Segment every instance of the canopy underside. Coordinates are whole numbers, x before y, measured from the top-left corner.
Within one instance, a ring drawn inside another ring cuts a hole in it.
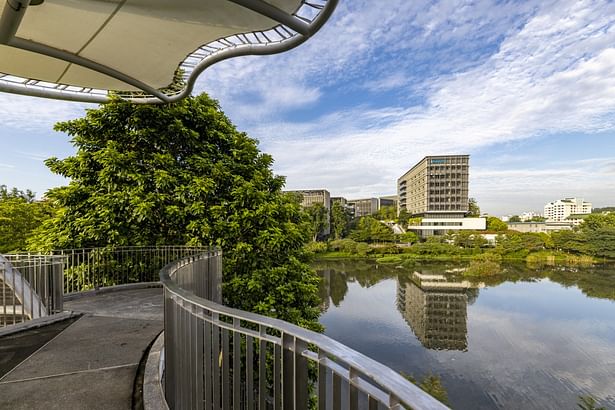
[[[252,54],[270,54],[294,47],[318,30],[330,14],[337,0],[315,0],[308,3],[304,0],[241,0],[46,0],[39,5],[30,4],[20,10],[15,7],[25,0],[8,0],[1,6],[2,16],[0,23],[0,90],[18,93],[17,88],[23,88],[24,94],[45,96],[86,101],[100,101],[108,98],[108,90],[139,91],[123,95],[128,98],[149,102],[153,100],[168,101],[185,96],[202,70],[217,61],[234,56]],[[163,90],[172,84],[178,69],[186,83],[183,90]],[[15,32],[7,38],[3,33],[15,17],[19,20]]]

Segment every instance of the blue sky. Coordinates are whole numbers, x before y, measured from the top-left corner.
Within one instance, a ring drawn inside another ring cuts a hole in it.
[[[354,198],[395,193],[395,180],[424,155],[470,153],[470,195],[476,197],[482,209],[497,216],[541,209],[546,202],[568,196],[583,197],[598,206],[615,205],[615,3],[606,1],[544,1],[514,2],[481,0],[429,2],[342,0],[331,21],[314,38],[296,49],[276,56],[239,58],[220,63],[202,74],[196,88],[213,96],[238,127],[259,140],[261,149],[274,155],[276,173],[287,176],[287,189],[326,188],[333,194]],[[86,105],[7,95],[0,95],[0,183],[35,190],[39,195],[49,188],[67,182],[47,171],[41,160],[51,156],[66,157],[74,152],[67,136],[51,131],[54,121],[81,116]]]

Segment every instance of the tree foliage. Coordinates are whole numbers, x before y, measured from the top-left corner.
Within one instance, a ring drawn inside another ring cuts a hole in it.
[[[395,206],[382,206],[378,211],[375,216],[377,219],[382,220],[391,221],[396,219],[397,215],[397,210]]]
[[[350,216],[344,207],[341,202],[337,201],[333,203],[331,209],[331,233],[334,239],[341,239],[346,235],[350,221]]]
[[[280,192],[285,180],[271,172],[272,157],[258,151],[257,142],[238,130],[220,110],[218,104],[204,94],[167,105],[136,105],[116,100],[88,112],[83,118],[56,124],[55,128],[70,135],[77,150],[76,155],[63,159],[51,158],[45,162],[53,172],[70,179],[70,185],[52,190],[47,194],[63,208],[42,228],[33,246],[40,248],[93,247],[111,245],[154,245],[179,244],[220,246],[224,253],[224,293],[226,304],[318,329],[318,279],[305,262],[304,246],[308,230],[298,203],[292,196]]]
[[[499,232],[506,231],[508,228],[507,224],[498,218],[493,216],[489,216],[487,219],[486,223],[486,227],[488,231],[494,231]]]
[[[310,224],[310,231],[313,241],[317,240],[319,236],[323,235],[323,231],[329,226],[328,214],[327,210],[322,203],[315,203],[305,209],[306,214]]]
[[[405,208],[401,208],[398,215],[398,223],[404,227],[409,224],[408,223],[410,218],[410,215]]]
[[[371,216],[367,216],[360,218],[355,229],[350,233],[350,237],[357,242],[390,242],[394,241],[394,234],[391,228],[385,225],[373,217]]]
[[[0,185],[0,253],[8,253],[20,251],[24,251],[27,246],[27,241],[32,237],[34,230],[40,226],[43,222],[51,217],[53,213],[53,205],[48,201],[35,201],[35,195],[31,190],[22,191],[15,188],[9,189],[4,185]]]
[[[468,216],[471,217],[479,217],[480,215],[480,209],[477,202],[475,198],[469,198],[468,203]]]

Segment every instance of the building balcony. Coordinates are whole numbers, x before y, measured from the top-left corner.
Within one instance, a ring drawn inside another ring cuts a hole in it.
[[[227,307],[222,302],[222,252],[217,249],[186,247],[127,247],[118,248],[63,250],[52,255],[0,257],[0,284],[3,294],[0,312],[4,318],[0,330],[0,346],[10,359],[0,361],[0,408],[15,409],[47,408],[130,409],[135,401],[143,403],[145,409],[259,408],[264,409],[307,409],[312,399],[320,409],[338,408],[343,401],[350,408],[384,408],[445,409],[443,405],[392,370],[334,340],[283,321]]]

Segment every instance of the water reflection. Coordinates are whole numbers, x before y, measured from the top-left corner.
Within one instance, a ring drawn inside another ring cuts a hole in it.
[[[443,275],[414,272],[410,275],[399,275],[397,281],[397,308],[423,346],[429,349],[444,350],[458,350],[465,351],[468,345],[467,338],[467,320],[468,290],[479,289],[467,281],[452,281]]]
[[[439,376],[448,393],[452,408],[465,410],[498,409],[536,409],[575,408],[579,395],[592,395],[604,408],[615,409],[615,305],[615,266],[569,267],[516,264],[503,264],[503,275],[466,281],[462,274],[463,262],[405,264],[404,268],[378,265],[371,261],[327,261],[314,266],[323,276],[321,295],[323,299],[321,322],[326,328],[326,334],[396,370],[421,378],[431,374]],[[434,287],[434,283],[445,284],[447,289]],[[411,276],[414,271],[423,277]]]

